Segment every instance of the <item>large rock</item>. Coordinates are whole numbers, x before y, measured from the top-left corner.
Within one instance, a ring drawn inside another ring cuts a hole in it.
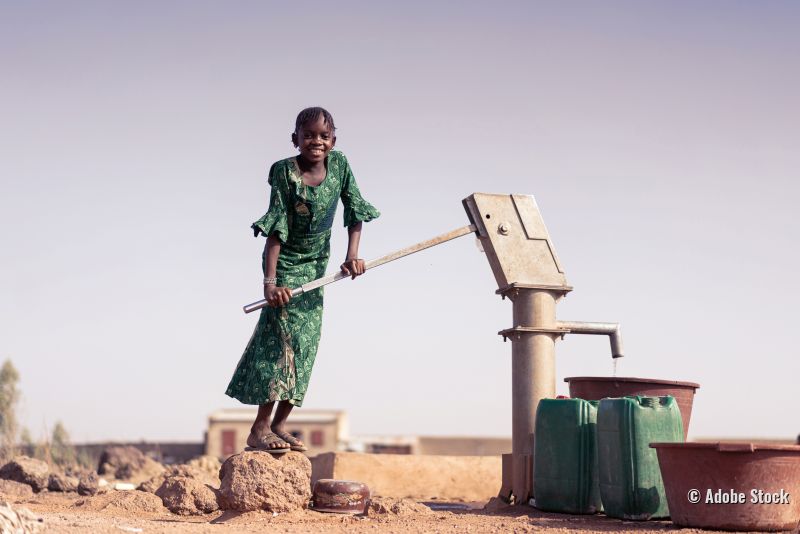
[[[164,470],[162,465],[146,456],[140,451],[134,447],[130,446],[113,446],[105,449],[101,454],[98,464],[98,474],[127,480],[136,479],[145,480]]]
[[[45,462],[24,456],[18,456],[0,468],[0,479],[10,480],[27,484],[32,487],[33,491],[38,492],[47,488],[49,475],[49,467]]]
[[[33,491],[30,485],[10,480],[0,479],[0,501],[21,501],[29,499],[33,497]]]
[[[214,488],[219,488],[220,482],[218,475],[219,469],[212,473],[191,465],[181,464],[182,465],[169,466],[162,472],[155,476],[140,484],[136,489],[154,494],[168,478],[179,476],[184,477],[193,478],[204,484],[208,485]]]
[[[275,456],[267,452],[255,451],[247,451],[227,458],[220,471],[220,508],[241,511],[252,511],[261,509],[273,512],[287,512],[306,508],[311,496],[311,463],[303,454],[296,452]]]
[[[194,478],[179,476],[174,476],[166,479],[154,494],[162,499],[163,505],[175,514],[184,515],[199,515],[213,512],[219,509],[216,490]]]
[[[97,494],[99,490],[99,478],[95,472],[91,472],[80,477],[77,490],[80,496],[89,496]]]
[[[60,473],[52,473],[49,475],[48,488],[49,491],[58,492],[74,492],[78,490],[79,478]]]

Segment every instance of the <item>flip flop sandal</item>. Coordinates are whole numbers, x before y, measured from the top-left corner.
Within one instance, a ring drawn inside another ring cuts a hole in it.
[[[261,436],[258,440],[258,446],[253,446],[249,445],[245,447],[245,451],[262,451],[274,454],[281,454],[291,451],[290,444],[275,433],[271,432]],[[287,445],[284,447],[270,447],[269,444],[278,442],[282,441]]]
[[[301,445],[299,440],[289,433],[287,432],[276,433],[277,436],[288,444],[289,444],[291,450],[301,452],[307,451],[308,449],[305,445]]]

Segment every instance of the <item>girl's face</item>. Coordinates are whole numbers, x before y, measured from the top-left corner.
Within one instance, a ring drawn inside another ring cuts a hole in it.
[[[294,145],[299,149],[301,157],[309,162],[317,162],[324,161],[328,154],[333,148],[335,144],[336,138],[330,127],[325,121],[323,117],[319,117],[317,121],[302,126],[296,133],[292,134],[292,140]]]

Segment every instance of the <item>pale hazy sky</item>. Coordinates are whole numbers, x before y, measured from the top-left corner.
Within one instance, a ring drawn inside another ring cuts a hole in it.
[[[36,434],[61,419],[76,441],[110,439],[200,440],[210,411],[240,405],[223,393],[257,318],[240,307],[260,297],[262,239],[254,239],[248,225],[266,211],[268,165],[295,153],[288,139],[297,111],[309,105],[326,106],[337,120],[339,148],[348,156],[365,197],[382,210],[383,217],[365,226],[361,254],[370,259],[468,223],[460,200],[474,191],[535,194],[574,292],[558,307],[560,320],[620,321],[627,351],[617,374],[700,382],[689,436],[796,436],[800,431],[796,395],[800,369],[794,326],[800,297],[797,205],[800,195],[800,3],[788,1],[446,2],[19,2],[4,0],[0,10],[0,359],[11,358],[21,373],[22,420]],[[353,433],[511,435],[510,345],[496,334],[511,325],[511,304],[495,295],[494,276],[470,236],[328,287],[322,340],[305,407],[347,409]],[[569,336],[557,344],[558,389],[565,393],[565,376],[611,374],[612,363],[606,338]],[[333,236],[331,269],[344,257],[346,241],[340,207]]]

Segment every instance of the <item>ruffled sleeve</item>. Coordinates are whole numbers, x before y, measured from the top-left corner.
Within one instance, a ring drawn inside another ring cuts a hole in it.
[[[288,237],[287,199],[288,195],[287,185],[285,173],[281,173],[276,162],[270,169],[268,182],[271,186],[271,190],[269,207],[267,213],[262,217],[251,225],[255,236],[263,235],[267,238],[275,232],[280,242],[285,243]]]
[[[343,161],[343,177],[341,197],[344,207],[344,227],[352,226],[360,222],[368,222],[380,216],[380,212],[362,197],[349,164],[343,155],[339,154]]]

